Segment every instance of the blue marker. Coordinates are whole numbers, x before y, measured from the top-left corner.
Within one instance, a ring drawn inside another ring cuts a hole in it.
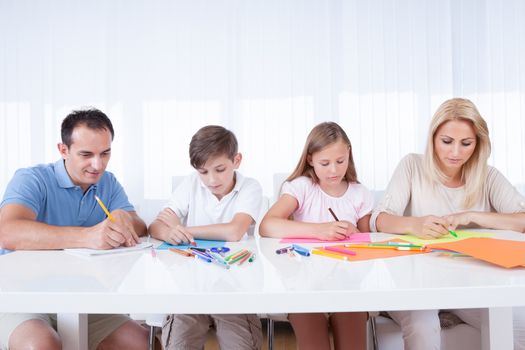
[[[292,245],[294,251],[299,254],[303,256],[310,256],[310,251],[308,249],[295,244]]]
[[[8,250],[6,249],[0,248],[0,255],[3,255],[13,252],[12,250]]]
[[[205,257],[201,255],[197,254],[195,254],[195,257],[198,259],[200,259],[208,263],[211,263],[213,259]]]

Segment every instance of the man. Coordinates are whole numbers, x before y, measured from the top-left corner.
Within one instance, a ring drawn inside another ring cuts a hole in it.
[[[110,120],[104,113],[96,109],[74,111],[64,119],[61,129],[62,142],[57,145],[62,158],[57,162],[18,170],[8,185],[0,206],[0,246],[11,250],[80,248],[109,249],[120,246],[133,246],[139,242],[139,236],[146,234],[146,225],[137,215],[122,187],[113,175],[105,170],[110,158],[114,131]],[[23,348],[40,349],[61,349],[61,342],[52,325],[56,324],[56,315],[36,314],[0,314],[0,348],[17,349]],[[88,349],[147,349],[148,335],[145,329],[124,315],[88,315]],[[114,219],[110,221],[95,200],[95,194],[105,203]]]

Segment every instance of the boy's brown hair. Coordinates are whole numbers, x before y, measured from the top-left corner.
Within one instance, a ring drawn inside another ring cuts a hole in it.
[[[192,137],[189,148],[190,164],[196,169],[200,169],[208,160],[214,157],[225,155],[230,159],[233,160],[238,151],[238,143],[234,133],[221,126],[213,125],[209,125],[198,130]]]

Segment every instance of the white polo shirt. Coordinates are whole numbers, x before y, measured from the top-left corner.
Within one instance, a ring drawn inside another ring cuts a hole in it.
[[[262,189],[259,183],[255,179],[242,176],[238,171],[235,172],[236,180],[235,185],[231,192],[226,195],[220,200],[201,182],[197,172],[187,176],[174,191],[165,208],[171,208],[186,226],[211,225],[209,224],[229,223],[237,213],[244,213],[250,215],[254,220],[257,220],[262,201]]]

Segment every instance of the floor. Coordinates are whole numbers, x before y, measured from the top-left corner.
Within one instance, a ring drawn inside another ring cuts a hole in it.
[[[296,343],[294,334],[292,328],[288,322],[274,322],[274,333],[273,350],[296,350]],[[205,350],[219,350],[219,347],[215,338],[213,335],[210,335],[207,341],[205,346]],[[262,320],[263,332],[263,345],[262,350],[268,350],[267,339],[266,320]]]

